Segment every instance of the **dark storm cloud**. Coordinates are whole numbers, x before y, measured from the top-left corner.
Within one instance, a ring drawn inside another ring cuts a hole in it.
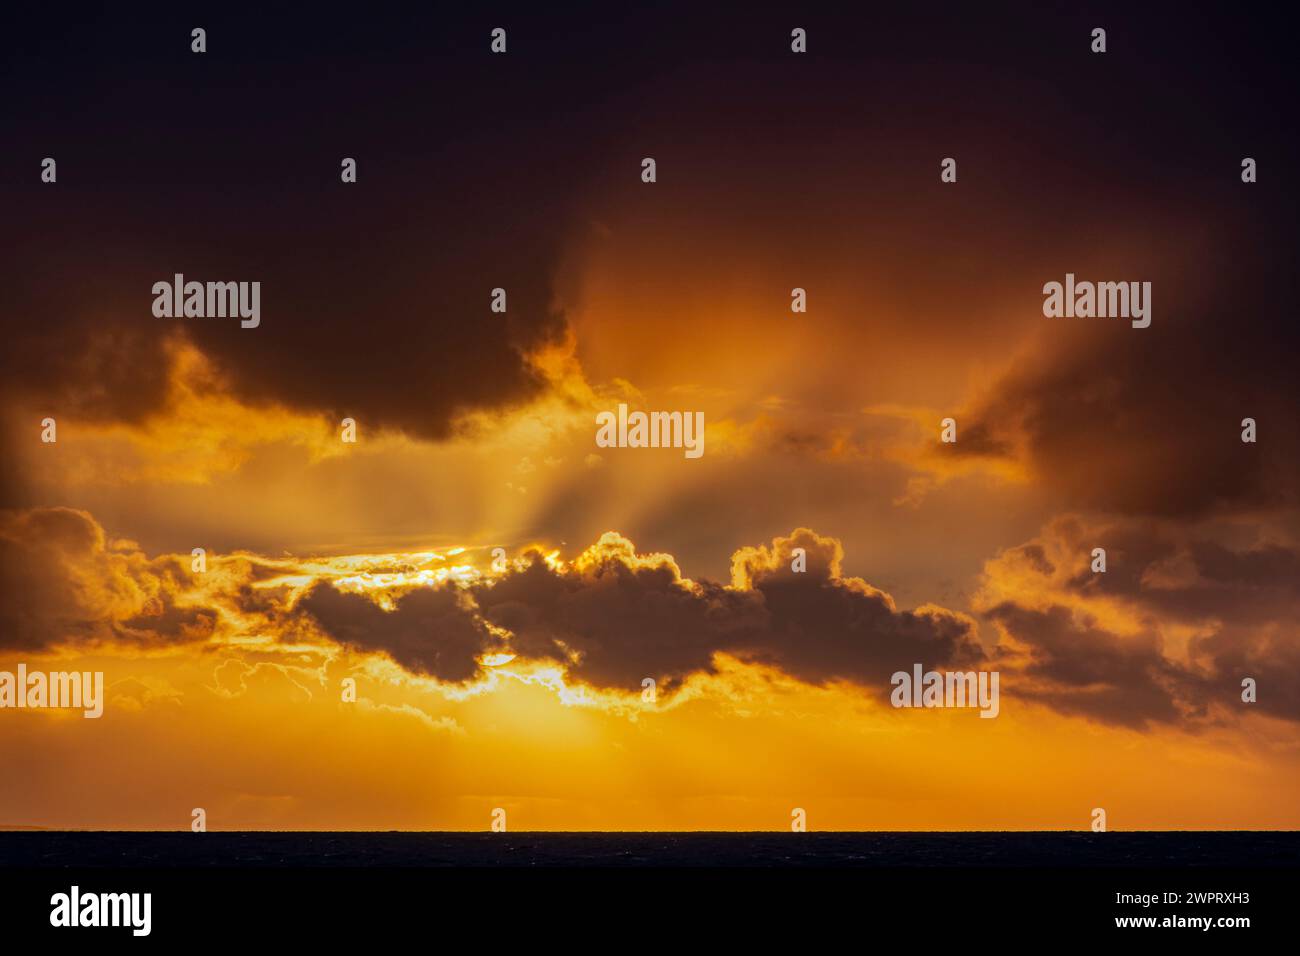
[[[190,19],[167,15],[147,24],[73,20],[33,30],[7,84],[9,105],[23,120],[13,148],[33,164],[50,154],[59,162],[57,185],[12,169],[5,254],[11,277],[0,292],[6,334],[5,389],[66,418],[135,422],[159,408],[165,397],[168,334],[182,333],[213,359],[235,392],[252,403],[269,402],[434,439],[445,436],[457,411],[524,401],[541,386],[524,355],[563,333],[564,319],[554,305],[555,277],[598,130],[588,128],[571,99],[566,75],[539,85],[528,53],[501,58],[462,43],[449,55],[444,23],[406,24],[382,17],[350,31],[355,47],[339,49],[338,23],[316,10],[312,16],[208,17],[209,53],[189,53]],[[261,325],[242,330],[237,319],[154,317],[152,285],[177,273],[194,280],[261,282]],[[338,181],[344,156],[359,163],[355,186]],[[508,313],[490,312],[491,290],[507,290]],[[432,49],[411,41],[424,30]]]
[[[1007,603],[990,609],[986,616],[1002,625],[1010,636],[1030,646],[1029,663],[1016,672],[1015,695],[1045,704],[1056,711],[1141,729],[1153,720],[1173,723],[1190,714],[1186,704],[1196,700],[1201,687],[1190,674],[1164,657],[1157,636],[1121,637],[1076,616],[1069,608],[1058,606],[1041,612]]]
[[[1159,515],[1195,515],[1218,511],[1263,511],[1297,504],[1296,465],[1300,458],[1294,412],[1300,401],[1292,371],[1276,356],[1262,351],[1254,368],[1237,362],[1238,377],[1228,381],[1215,371],[1225,353],[1214,352],[1212,343],[1168,343],[1168,350],[1137,351],[1122,345],[1072,353],[1031,372],[1008,379],[976,412],[982,428],[1018,435],[1036,477],[1063,497],[1065,506]],[[1253,445],[1239,440],[1244,418],[1255,418],[1261,438]]]
[[[609,555],[591,567],[565,572],[550,569],[542,560],[533,560],[525,570],[513,571],[492,585],[475,589],[475,598],[485,618],[515,634],[511,646],[526,656],[565,663],[575,676],[595,685],[635,689],[646,676],[672,683],[693,672],[710,671],[713,652],[733,649],[766,623],[765,610],[755,594],[731,592],[712,582],[702,582],[696,590],[685,587],[670,566],[634,567],[625,562],[626,555]]]
[[[570,566],[555,570],[535,553],[523,568],[512,568],[499,579],[467,589],[472,605],[448,589],[408,591],[386,612],[362,595],[343,594],[321,583],[299,604],[332,639],[366,649],[385,651],[407,668],[453,681],[474,676],[476,655],[505,649],[526,659],[556,662],[572,676],[594,686],[634,691],[650,676],[668,690],[693,673],[712,672],[715,652],[774,666],[801,680],[819,684],[838,679],[860,683],[874,695],[887,696],[890,675],[920,662],[928,666],[975,664],[984,658],[969,618],[937,608],[898,612],[886,594],[838,574],[838,543],[804,530],[778,542],[775,550],[742,549],[735,560],[748,588],[729,588],[709,581],[684,581],[671,561],[638,557],[625,539],[609,535]],[[807,550],[807,572],[790,571],[790,547]],[[508,630],[512,637],[504,646],[484,624]]]
[[[1229,620],[1215,634],[1195,641],[1195,652],[1213,661],[1215,670],[1209,684],[1216,699],[1235,702],[1240,700],[1243,678],[1251,678],[1256,682],[1258,701],[1252,705],[1268,715],[1300,722],[1300,642],[1297,638],[1294,613],[1272,627],[1239,627]]]
[[[1045,557],[1044,543],[1025,544],[1017,552],[1030,562],[1046,587],[1058,586],[1077,595],[1122,600],[1170,622],[1190,623],[1213,618],[1254,625],[1287,619],[1300,610],[1300,552],[1294,544],[1278,542],[1231,546],[1213,538],[1209,530],[1188,530],[1168,522],[1128,518],[1087,521],[1074,515],[1055,519],[1044,534],[1054,554],[1072,552],[1073,562],[1056,567]],[[1091,571],[1091,549],[1105,547],[1107,563],[1105,574]]]
[[[115,641],[149,643],[201,641],[212,635],[217,619],[216,609],[177,603],[181,579],[180,567],[173,558],[149,559],[129,543],[108,543],[99,525],[87,513],[63,507],[0,512],[0,595],[0,647],[37,651],[58,645]]]
[[[1016,673],[1014,692],[1064,712],[1137,728],[1149,722],[1186,723],[1253,711],[1280,718],[1300,721],[1300,656],[1294,623],[1300,616],[1300,549],[1290,542],[1232,546],[1172,523],[1128,518],[1091,523],[1073,516],[1056,519],[1036,541],[1005,552],[985,567],[986,593],[975,603],[1015,643],[1002,645],[1001,656]],[[1120,633],[1101,622],[1101,614],[1118,610],[1131,624]],[[1256,704],[1241,701],[1243,679],[1252,677],[1261,689]],[[1106,572],[1091,572],[1091,548],[1105,546]],[[1179,630],[1191,634],[1184,654],[1174,643]]]
[[[1094,267],[1075,260],[1042,280],[1060,280],[1068,268],[1084,278],[1144,279],[1153,283],[1153,322],[1148,329],[1133,329],[1122,319],[1037,317],[1044,339],[960,417],[965,430],[953,454],[1019,457],[1065,508],[1190,517],[1219,512],[1261,512],[1300,504],[1300,432],[1294,412],[1300,405],[1300,380],[1293,367],[1300,336],[1292,316],[1300,289],[1294,270],[1292,226],[1283,221],[1295,215],[1294,200],[1285,193],[1256,194],[1238,181],[1236,197],[1212,190],[1205,199],[1217,208],[1215,230],[1185,242],[1172,239],[1163,262],[1153,255],[1146,263],[1103,255]],[[1242,420],[1257,422],[1257,442],[1241,442]],[[1027,288],[1026,296],[1036,308],[1042,298]]]
[[[818,684],[837,679],[855,682],[883,695],[892,673],[923,661],[927,666],[978,661],[983,656],[968,619],[942,610],[897,612],[887,595],[838,574],[838,543],[803,530],[778,541],[774,550],[744,549],[737,553],[735,571],[749,588],[733,590],[712,582],[682,582],[673,565],[639,562],[624,540],[597,547],[568,571],[555,571],[540,562],[474,592],[484,617],[512,631],[516,646],[530,656],[568,661],[571,674],[599,686],[635,688],[645,676],[674,682],[696,671],[710,671],[714,651],[774,666],[796,678]],[[796,573],[790,569],[791,548],[804,547],[808,557],[807,571]]]
[[[364,595],[340,592],[328,583],[318,583],[299,601],[298,608],[312,617],[326,635],[339,643],[365,651],[384,651],[399,664],[413,672],[431,675],[447,682],[465,682],[479,675],[477,656],[491,649],[500,649],[499,643],[465,605],[456,591],[449,588],[419,588],[395,598],[393,611],[385,611]]]
[[[787,537],[776,539],[771,547],[741,549],[733,558],[733,577],[746,583],[760,597],[766,612],[765,628],[739,656],[774,664],[799,679],[817,683],[842,677],[871,687],[887,687],[891,674],[919,662],[928,668],[979,666],[985,659],[971,618],[933,605],[899,611],[890,596],[860,579],[841,576],[842,547],[838,541],[800,528]],[[806,551],[807,571],[795,572],[791,566],[791,552],[796,546]]]

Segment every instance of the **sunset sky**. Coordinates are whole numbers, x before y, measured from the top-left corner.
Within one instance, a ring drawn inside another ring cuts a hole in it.
[[[1297,425],[1296,136],[1285,69],[1291,41],[1248,24],[1117,12],[877,15],[761,9],[749,15],[486,13],[478,17],[369,13],[346,28],[283,16],[25,21],[6,31],[9,114],[0,171],[5,223],[0,448],[0,669],[103,670],[109,695],[101,720],[66,711],[0,710],[0,826],[187,830],[196,806],[215,829],[487,829],[498,806],[514,829],[789,829],[791,808],[805,808],[810,829],[1087,829],[1098,806],[1114,829],[1291,829],[1300,825],[1300,429]],[[1001,711],[892,709],[889,677],[913,666],[1000,671]],[[151,285],[179,273],[196,280],[260,280],[262,322],[153,316]],[[705,450],[597,448],[595,415],[619,406],[705,413]],[[1152,322],[1044,317],[1042,286],[1065,277],[1152,283]],[[491,27],[508,29],[509,53],[488,53]],[[1089,53],[1092,27],[1108,28],[1109,52]],[[207,26],[208,53],[189,52],[193,26]],[[808,29],[809,53],[789,52],[794,26]],[[358,182],[340,183],[341,158],[357,158]],[[507,314],[489,311],[492,288],[508,290]],[[1241,182],[1242,157],[1258,160],[1259,182]],[[939,181],[942,158],[957,159],[957,183]],[[57,183],[39,181],[45,156],[58,159]],[[1258,442],[1241,442],[1242,418],[1258,421]],[[807,289],[807,313],[790,312],[794,287]],[[957,443],[938,441],[945,417],[957,421]],[[1242,678],[1257,680],[1258,702],[1241,701]],[[657,182],[641,182],[642,158],[657,160]],[[806,549],[807,572],[791,572],[792,548]]]

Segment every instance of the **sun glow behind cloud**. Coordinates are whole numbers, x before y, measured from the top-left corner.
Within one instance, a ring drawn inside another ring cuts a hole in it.
[[[873,689],[851,679],[803,680],[749,653],[714,652],[707,664],[648,700],[635,680],[620,688],[576,677],[593,646],[556,643],[558,658],[520,654],[511,628],[488,622],[500,649],[475,653],[476,677],[453,682],[400,665],[386,651],[341,643],[297,610],[321,586],[375,605],[384,616],[410,613],[404,599],[415,593],[450,593],[460,602],[481,602],[503,583],[527,580],[542,568],[556,581],[585,581],[597,594],[639,580],[703,602],[747,594],[782,568],[791,540],[737,550],[731,580],[721,589],[683,576],[671,554],[640,552],[612,531],[567,562],[556,548],[525,548],[494,568],[489,550],[459,547],[304,557],[217,556],[205,574],[180,575],[184,585],[162,583],[165,607],[219,609],[211,630],[124,640],[104,636],[88,649],[59,643],[23,659],[105,669],[110,681],[108,718],[85,734],[44,713],[26,714],[4,741],[4,758],[58,741],[81,750],[131,736],[163,760],[114,766],[86,753],[68,767],[73,775],[104,774],[103,800],[92,812],[39,784],[7,810],[13,821],[82,826],[167,827],[172,802],[206,805],[215,826],[480,828],[492,806],[505,806],[519,828],[779,828],[791,805],[812,806],[822,828],[1077,827],[1076,788],[1105,785],[1112,805],[1130,826],[1214,826],[1206,801],[1239,800],[1269,773],[1267,761],[1287,740],[1283,723],[1266,720],[1146,733],[1069,718],[1016,693],[1014,656],[1002,662],[1009,695],[995,723],[947,712],[904,721]],[[859,580],[842,579],[843,551],[827,538],[813,563],[826,578],[899,615],[888,595]],[[148,594],[151,575],[187,561],[182,555],[107,565],[109,573],[134,575]],[[1008,556],[988,568],[1003,600],[1026,583]],[[1256,804],[1259,825],[1282,825],[1291,811],[1282,799]],[[1198,787],[1161,785],[1176,767],[1198,774]],[[124,803],[142,775],[156,784],[145,802]],[[142,635],[150,618],[128,606],[116,611]],[[358,681],[357,704],[340,702],[343,677]],[[185,786],[154,780],[163,765]],[[321,748],[292,749],[291,741],[320,740]],[[1062,754],[1060,735],[1074,743]]]

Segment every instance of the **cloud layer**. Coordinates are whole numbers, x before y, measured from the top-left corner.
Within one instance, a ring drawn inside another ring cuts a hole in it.
[[[1100,523],[1072,515],[1053,521],[1039,536],[988,561],[973,605],[982,620],[933,604],[900,610],[888,594],[843,572],[841,543],[804,528],[734,553],[730,582],[686,578],[671,555],[638,553],[631,541],[611,531],[570,562],[532,548],[498,571],[437,553],[318,559],[217,556],[208,571],[196,573],[178,556],[149,558],[129,542],[110,542],[90,515],[57,507],[0,515],[2,568],[4,647],[20,650],[257,641],[263,652],[291,654],[304,640],[384,655],[409,672],[455,686],[475,685],[502,659],[553,668],[570,683],[631,696],[648,677],[670,694],[693,675],[716,673],[718,656],[773,668],[809,685],[848,682],[879,701],[887,698],[890,674],[920,664],[929,669],[1000,669],[1004,694],[1070,715],[1137,729],[1156,723],[1197,726],[1241,717],[1247,708],[1282,719],[1300,720],[1300,659],[1291,622],[1300,615],[1300,549],[1284,538],[1226,544],[1227,530],[1194,534],[1167,523],[1121,518]],[[1258,704],[1241,702],[1242,679],[1258,683]],[[1107,571],[1091,570],[1095,546],[1106,547]],[[791,568],[800,552],[804,570]]]

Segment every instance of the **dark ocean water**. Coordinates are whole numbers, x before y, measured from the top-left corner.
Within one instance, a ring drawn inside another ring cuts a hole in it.
[[[11,867],[371,867],[589,867],[763,867],[816,866],[886,868],[905,867],[1294,867],[1300,865],[1300,832],[1125,832],[869,833],[527,833],[367,832],[41,832],[0,832],[0,866]]]

